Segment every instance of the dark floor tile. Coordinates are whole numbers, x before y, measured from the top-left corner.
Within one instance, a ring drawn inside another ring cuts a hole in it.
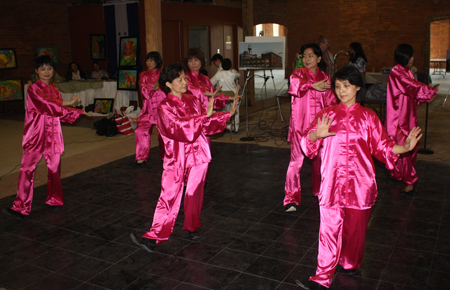
[[[82,284],[83,282],[80,281],[66,276],[55,273],[55,274],[50,275],[26,288],[24,289],[29,290],[41,290],[43,289],[50,290],[73,289]]]
[[[387,230],[378,228],[374,228],[370,226],[370,222],[369,221],[369,226],[366,231],[366,242],[369,242],[378,244],[391,245],[396,243],[396,242],[399,238],[401,233],[401,229],[395,230]]]
[[[398,284],[425,289],[427,285],[427,280],[431,270],[430,269],[418,268],[411,265],[407,265],[395,263],[389,263],[383,276],[382,280],[388,282],[395,283],[393,284]]]
[[[271,246],[274,242],[273,240],[257,238],[252,236],[246,235],[242,235],[234,241],[228,246],[228,248],[233,249],[255,254],[260,254],[264,252],[267,248]]]
[[[378,286],[379,280],[368,279],[360,276],[351,276],[340,274],[339,273],[333,277],[332,283],[329,289],[332,290],[358,290],[362,289],[367,290],[376,290]]]
[[[277,226],[282,227],[288,229],[300,218],[297,216],[286,213],[276,213],[272,212],[262,219],[260,222]]]
[[[260,257],[248,267],[245,271],[245,273],[263,277],[279,281],[283,281],[287,276],[295,267],[297,263],[293,263],[264,257]]]
[[[309,279],[309,277],[315,275],[316,271],[316,266],[312,267],[300,264],[295,267],[288,275],[284,281],[286,283],[297,285],[295,280],[297,280],[303,283],[307,283]]]
[[[436,246],[437,241],[436,237],[425,236],[419,235],[415,235],[404,233],[405,234],[401,234],[399,238],[396,246],[400,248],[404,248],[414,250],[422,251],[433,252]]]
[[[108,240],[102,239],[95,237],[84,235],[81,236],[68,242],[60,247],[66,250],[86,255],[95,250],[101,247],[109,242]]]
[[[385,261],[389,260],[390,257],[394,249],[394,244],[387,245],[383,245],[374,243],[366,242],[364,246],[364,257],[370,259],[374,260]]]
[[[294,230],[290,229],[285,232],[281,237],[279,237],[278,241],[285,243],[297,245],[308,248],[313,247],[318,241],[319,232],[309,232],[298,230]]]
[[[392,218],[405,219],[408,215],[410,208],[408,207],[394,205],[380,204],[375,208],[377,209],[372,210],[372,217],[388,217]]]
[[[18,267],[1,275],[0,278],[3,287],[8,287],[11,289],[23,289],[34,284],[44,278],[51,275],[52,272],[36,266],[28,264],[23,265]]]
[[[445,255],[436,253],[433,258],[433,263],[432,270],[442,272],[446,272],[447,274],[450,273],[450,255]]]
[[[162,290],[168,290],[177,289],[175,288],[181,284],[181,282],[180,281],[176,281],[171,279],[150,274],[143,277],[142,277],[124,289],[125,290],[151,290],[155,289]],[[179,289],[188,289],[183,287]]]
[[[4,252],[4,255],[22,261],[29,261],[37,258],[44,255],[50,251],[54,250],[55,248],[51,246],[31,240],[28,240],[22,237],[22,240],[18,240],[16,244],[12,247],[8,249]]]
[[[245,273],[241,273],[226,289],[241,290],[251,290],[256,289],[261,290],[265,290],[280,289],[276,287],[280,286],[280,282],[278,281],[268,279],[258,276],[250,275]]]
[[[76,290],[111,290],[97,285],[95,285],[88,283],[84,283],[79,286],[73,289]]]
[[[439,232],[439,229],[440,225],[436,223],[417,221],[406,220],[405,223],[405,232],[409,234],[418,235],[428,236],[433,237],[437,237]]]
[[[248,231],[250,229],[255,225],[255,222],[254,222],[243,220],[232,218],[228,217],[230,218],[227,218],[223,219],[223,221],[215,226],[214,229],[219,230],[225,231],[229,231],[233,232],[237,234],[241,234]]]
[[[378,290],[409,290],[426,289],[424,288],[419,288],[398,284],[392,283],[381,281],[378,287]]]
[[[413,265],[416,267],[421,268],[430,269],[433,261],[433,256],[434,256],[433,252],[425,252],[416,250],[412,250],[400,248],[395,248],[390,258],[389,262],[408,265]]]
[[[61,269],[57,271],[60,274],[77,279],[81,281],[87,281],[100,272],[108,268],[114,264],[100,260],[88,257],[82,257],[82,258],[74,262],[62,267]]]
[[[188,283],[194,285],[211,289],[226,289],[230,283],[231,283],[239,276],[240,272],[232,270],[222,268],[211,265],[199,264],[194,268],[196,269],[191,269],[191,273],[184,281],[184,283]]]
[[[206,263],[217,255],[223,248],[215,246],[195,242],[191,242],[182,249],[175,254],[177,256],[187,259],[201,262]]]
[[[427,289],[431,290],[450,289],[450,275],[447,274],[449,273],[445,273],[438,271],[431,271]]]
[[[259,221],[265,217],[268,213],[267,211],[263,210],[256,209],[250,208],[242,208],[230,216],[231,218],[238,219],[244,219],[248,221],[258,222]]]
[[[257,223],[247,231],[244,234],[263,239],[277,240],[286,230],[285,228],[273,225],[261,223]]]
[[[59,247],[71,241],[76,239],[82,235],[83,234],[79,233],[60,228],[58,228],[47,234],[36,239],[37,241],[42,243],[51,245],[52,246]]]
[[[283,243],[279,242],[276,242],[270,246],[262,255],[263,256],[279,260],[286,261],[294,263],[298,263],[305,255],[309,250],[309,248],[303,247],[299,245]]]
[[[240,236],[241,235],[233,232],[224,231],[213,229],[211,229],[204,233],[201,230],[200,234],[201,236],[198,242],[216,246],[225,247],[235,240],[236,238]]]
[[[35,265],[46,269],[52,271],[56,271],[82,258],[83,256],[79,254],[72,252],[67,251],[62,249],[54,248],[46,253],[32,260],[28,261],[30,263]]]
[[[395,230],[399,230],[404,228],[405,224],[405,219],[388,217],[382,216],[373,216],[370,221],[369,227],[377,228],[381,229],[390,230],[394,229]]]
[[[293,229],[298,230],[306,232],[319,233],[320,221],[319,219],[313,219],[306,217],[302,216],[299,220],[295,222],[293,226],[290,228]]]
[[[13,258],[0,255],[0,273],[5,273],[5,272],[13,270],[18,267],[24,264],[23,263],[23,262]]]
[[[219,253],[212,259],[207,263],[209,264],[233,270],[239,271],[243,271],[249,267],[258,257],[258,255],[240,251],[228,249],[225,249]]]
[[[130,254],[136,251],[136,248],[130,245],[130,246],[114,242],[110,242],[102,246],[89,253],[89,256],[97,259],[112,263],[116,263]]]
[[[450,240],[450,225],[441,225],[440,229],[439,230],[439,239],[443,239]]]
[[[440,239],[438,239],[436,249],[436,253],[438,253],[446,255],[450,255],[450,240]]]

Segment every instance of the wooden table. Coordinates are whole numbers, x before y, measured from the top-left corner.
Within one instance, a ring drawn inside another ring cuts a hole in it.
[[[435,75],[443,75],[444,79],[445,78],[446,72],[446,64],[447,60],[445,59],[430,59],[430,63],[433,63],[434,65],[433,67],[434,69],[432,74]]]

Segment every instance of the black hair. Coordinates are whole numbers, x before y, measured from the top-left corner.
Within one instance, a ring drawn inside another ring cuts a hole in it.
[[[211,59],[212,62],[215,62],[216,60],[220,60],[221,62],[222,63],[224,59],[223,58],[220,54],[216,53],[218,54],[214,54]]]
[[[402,43],[404,44],[399,44],[395,51],[395,58],[396,62],[405,68],[406,68],[408,64],[410,59],[413,57],[414,53],[414,49],[411,45]]]
[[[354,55],[351,55],[351,57],[350,62],[354,63],[359,57],[362,57],[365,61],[367,64],[367,59],[365,55],[364,51],[361,44],[358,42],[353,42],[348,46],[351,48],[355,51]]]
[[[81,70],[80,64],[79,66],[76,62],[73,62],[69,63],[68,67],[68,71],[69,69],[71,73],[72,71],[71,65],[74,64],[77,66],[78,71],[82,71]]]
[[[163,61],[161,56],[159,52],[156,51],[152,51],[148,53],[146,57],[146,60],[151,59],[156,62],[156,68],[158,69],[162,67],[162,63]]]
[[[162,68],[158,81],[160,88],[167,93],[171,93],[171,89],[166,85],[166,82],[172,83],[176,78],[180,77],[181,74],[184,70],[184,66],[180,63],[170,63]]]
[[[232,63],[230,59],[229,58],[225,58],[222,63],[222,66],[223,70],[230,70],[232,66]]]
[[[54,67],[54,63],[51,57],[47,55],[40,55],[42,56],[38,56],[35,60],[35,68],[36,70],[40,68],[42,66],[47,65],[53,67]]]
[[[320,62],[318,64],[318,68],[322,71],[326,72],[326,64],[324,60],[323,59],[322,51],[319,45],[315,43],[308,43],[303,45],[302,46],[300,52],[300,53],[303,58],[304,51],[309,48],[311,48],[316,56],[321,58]]]
[[[204,68],[205,64],[205,58],[203,52],[198,48],[190,48],[184,60],[184,64],[187,72],[191,71],[190,70],[188,64],[189,60],[195,58],[199,59],[201,61],[201,65],[200,70]]]
[[[343,81],[347,81],[351,84],[356,86],[360,88],[360,89],[357,93],[357,101],[362,96],[363,96],[365,92],[364,87],[364,80],[363,80],[361,72],[355,67],[351,65],[342,68],[335,73],[332,78],[332,90],[335,91],[336,80]]]

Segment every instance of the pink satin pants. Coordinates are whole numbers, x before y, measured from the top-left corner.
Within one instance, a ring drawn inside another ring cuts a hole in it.
[[[400,155],[400,156],[394,168],[395,169],[391,171],[390,175],[394,178],[403,182],[408,185],[414,184],[418,179],[417,173],[414,167],[415,166],[418,150],[418,145],[411,151]],[[404,145],[407,138],[402,132],[399,128],[396,134],[393,139],[400,145]]]
[[[205,163],[186,169],[181,168],[172,171],[164,170],[162,175],[161,192],[155,211],[151,229],[143,235],[144,238],[153,239],[159,243],[168,240],[173,231],[174,227],[180,207],[185,183],[186,187],[184,197],[184,212],[185,216],[184,223],[182,230],[194,232],[202,226],[200,219],[201,210],[203,202],[204,187],[206,175],[209,163]]]
[[[291,143],[291,157],[286,176],[284,206],[288,204],[293,203],[299,206],[301,199],[301,190],[300,173],[303,163],[305,157],[301,150],[300,145],[297,138],[292,138]],[[321,159],[319,150],[319,155],[312,160],[312,173],[311,177],[313,192],[313,194],[317,196],[319,192],[320,188],[321,177],[320,173]]]
[[[135,140],[136,156],[135,161],[142,160],[147,162],[150,151],[151,143],[151,133],[155,124],[149,123],[151,122],[146,122],[140,121],[135,131]],[[164,156],[164,145],[161,137],[158,132],[158,137],[160,152],[160,157],[163,158]]]
[[[337,263],[345,269],[359,269],[362,262],[366,230],[370,216],[371,209],[361,210],[342,208],[327,208],[320,206],[320,219],[319,241],[317,265],[316,275],[311,277],[310,280],[314,281],[328,288],[330,287]]]
[[[40,159],[43,155],[47,164],[48,174],[47,193],[46,204],[53,206],[63,205],[63,195],[60,177],[61,166],[60,165],[60,154],[46,154],[30,152],[24,152],[23,154],[19,176],[18,181],[17,193],[12,209],[24,215],[30,215],[33,197],[33,189],[35,170]]]

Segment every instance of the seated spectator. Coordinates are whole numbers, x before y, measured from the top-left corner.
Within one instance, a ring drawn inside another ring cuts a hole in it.
[[[222,70],[218,70],[216,74],[211,78],[211,82],[216,89],[222,86],[222,94],[230,97],[234,96],[236,92],[239,88],[238,81],[239,83],[240,73],[233,69],[231,59],[226,58],[221,62]],[[237,134],[239,127],[239,106],[236,111],[234,116],[230,118],[235,120],[235,125],[233,129],[230,123],[228,120],[226,129],[230,131],[234,130]],[[226,112],[230,110],[232,106],[233,102],[228,102],[220,111]]]
[[[81,71],[81,70],[80,66],[76,63],[75,62],[71,62],[69,65],[68,70],[66,74],[66,80],[82,80],[86,79],[85,73]]]
[[[100,66],[100,64],[96,61],[92,63],[93,70],[91,74],[91,78],[94,79],[99,79],[108,80],[108,75],[106,71],[101,69]]]

